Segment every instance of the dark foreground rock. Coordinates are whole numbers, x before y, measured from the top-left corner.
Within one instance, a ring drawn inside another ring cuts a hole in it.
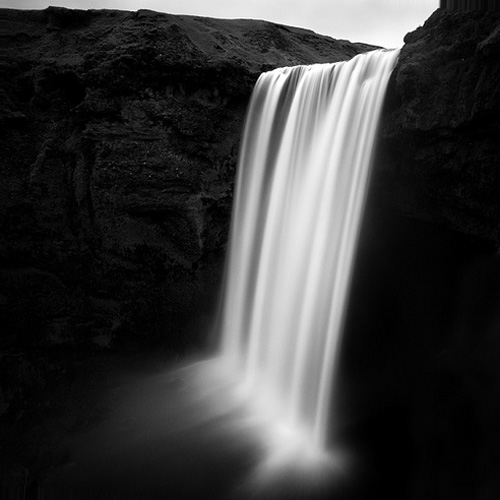
[[[51,7],[43,11],[2,10],[3,61],[1,66],[0,117],[2,136],[0,151],[0,316],[2,349],[17,349],[32,345],[94,343],[105,346],[124,338],[162,340],[180,352],[198,341],[190,333],[200,330],[198,323],[186,331],[213,298],[221,273],[221,265],[228,229],[235,166],[245,109],[254,84],[260,72],[279,66],[343,60],[367,50],[370,46],[335,40],[304,30],[251,20],[230,21],[138,11],[80,11]]]

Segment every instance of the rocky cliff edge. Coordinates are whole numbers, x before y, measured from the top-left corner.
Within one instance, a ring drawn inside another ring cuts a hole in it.
[[[205,304],[214,302],[229,224],[234,172],[246,106],[255,81],[261,72],[280,66],[345,60],[372,47],[324,37],[307,30],[250,20],[224,20],[163,14],[145,10],[134,12],[97,10],[83,11],[51,7],[43,11],[0,10],[3,42],[0,87],[0,124],[3,136],[0,148],[0,309],[3,349],[16,345],[70,344],[93,341],[105,346],[123,337],[164,339],[180,352],[195,340],[184,329],[194,321],[194,312],[203,318]],[[203,325],[195,325],[193,331],[204,330]]]

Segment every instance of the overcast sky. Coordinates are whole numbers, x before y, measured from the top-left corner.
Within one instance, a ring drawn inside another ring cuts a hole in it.
[[[84,9],[111,9],[134,10],[145,8],[163,12],[227,18],[246,18],[263,19],[279,23],[307,28],[332,37],[375,44],[389,48],[402,46],[405,34],[423,24],[426,20],[439,5],[439,0],[0,0],[0,7],[28,9],[43,9],[50,5],[54,5]]]

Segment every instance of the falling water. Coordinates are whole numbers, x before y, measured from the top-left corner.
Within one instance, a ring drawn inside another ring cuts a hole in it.
[[[400,52],[380,50],[357,56],[348,62],[277,69],[263,74],[257,83],[250,103],[241,151],[222,310],[221,323],[222,336],[221,357],[241,379],[245,393],[265,411],[276,426],[287,431],[287,439],[293,438],[318,450],[326,450],[329,415],[344,313],[378,121],[388,79]]]
[[[243,142],[221,319],[222,336],[220,356],[164,369],[162,360],[160,369],[125,371],[112,386],[106,406],[112,409],[98,425],[65,438],[74,461],[48,471],[45,498],[81,498],[182,498],[234,498],[240,500],[350,498],[363,475],[353,451],[327,445],[327,424],[336,420],[328,415],[335,379],[341,328],[377,122],[387,80],[399,53],[382,51],[359,56],[346,63],[280,69],[261,75],[252,98]]]

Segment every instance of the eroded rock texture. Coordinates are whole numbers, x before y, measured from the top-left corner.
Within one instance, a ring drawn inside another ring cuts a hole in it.
[[[185,330],[215,294],[228,228],[235,166],[243,120],[251,91],[260,72],[279,66],[345,60],[370,47],[331,39],[308,31],[257,21],[228,21],[151,12],[79,11],[50,7],[44,11],[1,10],[4,25],[0,120],[2,135],[0,155],[0,310],[3,344],[77,343],[92,340],[105,344],[124,336],[162,339],[179,351],[195,341],[190,335],[198,326]]]

